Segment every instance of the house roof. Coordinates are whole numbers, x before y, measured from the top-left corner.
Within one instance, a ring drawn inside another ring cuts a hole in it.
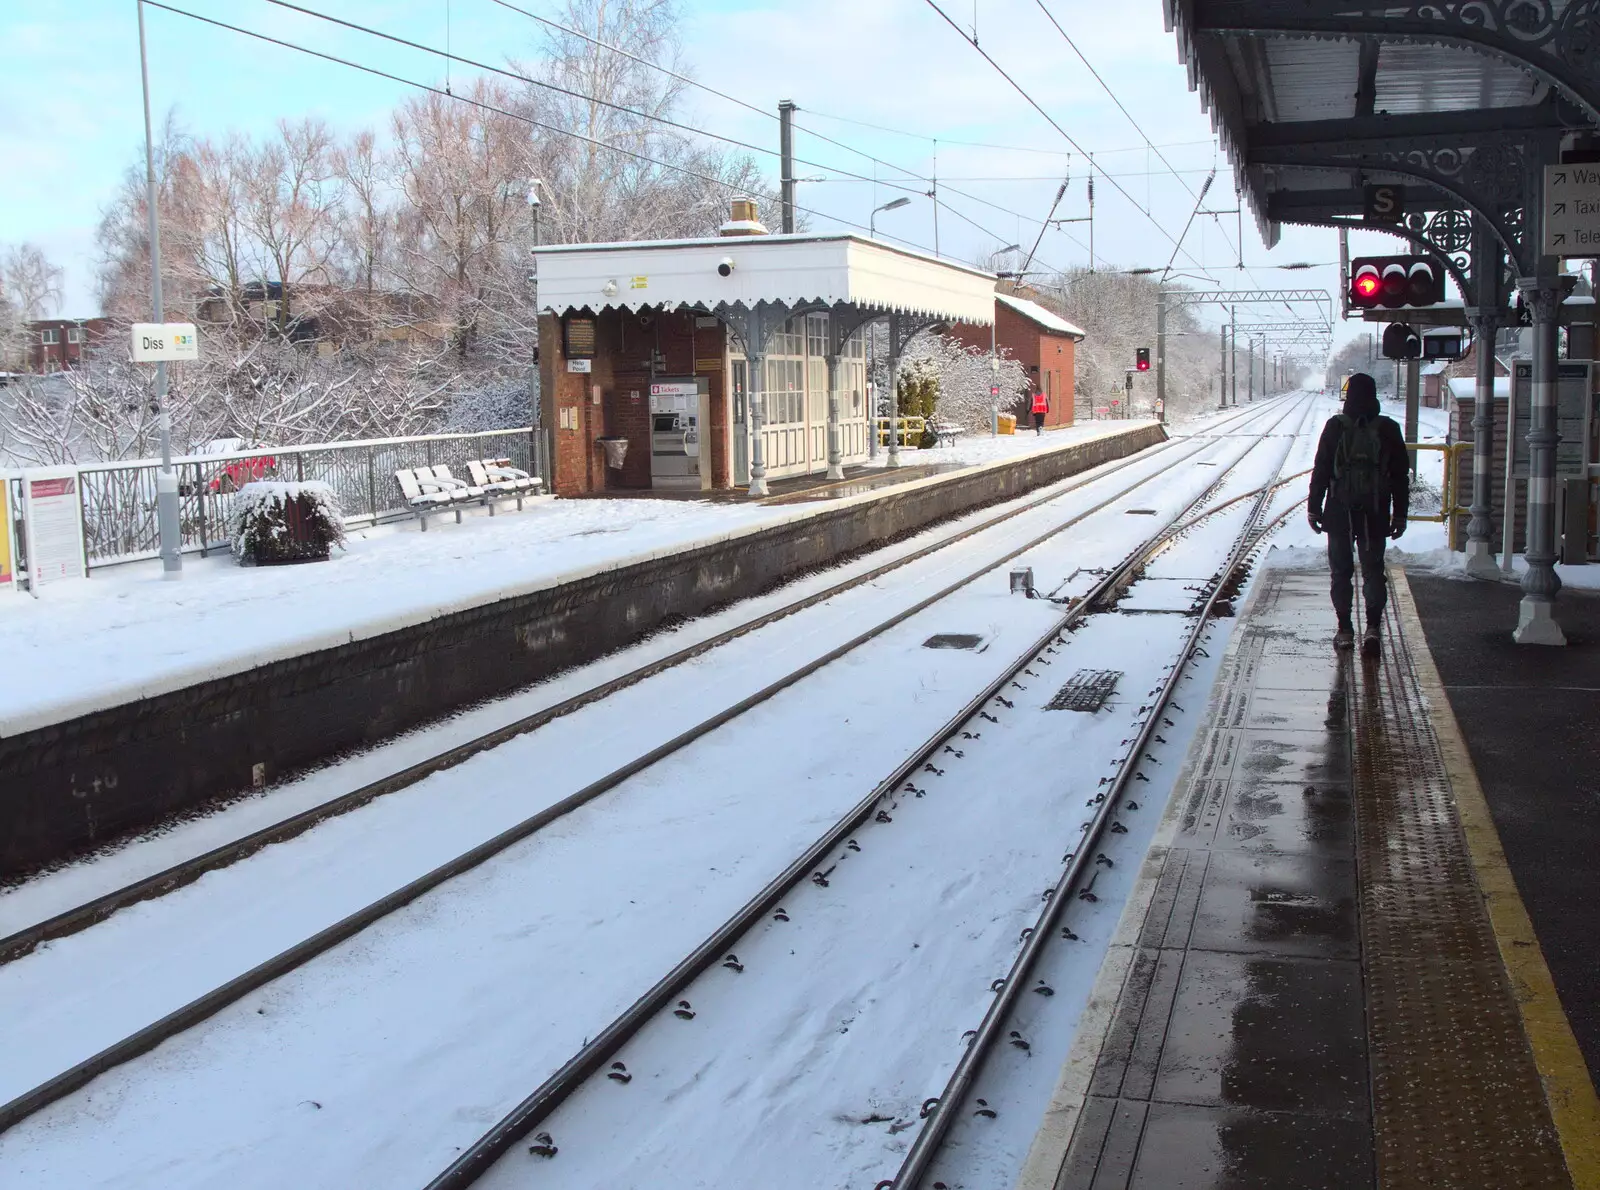
[[[996,292],[995,297],[997,301],[1045,329],[1056,333],[1068,335],[1079,341],[1087,336],[1084,330],[1037,303],[1008,294]]]
[[[1447,360],[1437,360],[1425,364],[1421,367],[1420,374],[1424,376],[1428,376],[1439,375],[1445,372],[1449,366],[1451,361]]]
[[[604,309],[753,307],[764,301],[790,307],[847,304],[871,310],[913,314],[986,325],[994,321],[994,275],[974,268],[855,235],[783,234],[539,247],[535,249],[540,307],[558,313],[580,309]]]

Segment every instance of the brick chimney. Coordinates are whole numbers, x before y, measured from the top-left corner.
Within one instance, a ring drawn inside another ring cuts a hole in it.
[[[748,198],[736,198],[731,201],[731,218],[719,227],[719,235],[725,237],[767,235],[770,231],[758,220],[755,200]]]

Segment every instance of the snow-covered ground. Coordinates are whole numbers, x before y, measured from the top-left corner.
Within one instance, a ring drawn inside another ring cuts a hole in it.
[[[1046,626],[1052,609],[1008,595],[1002,570],[922,613],[719,732],[210,1021],[0,1136],[0,1183],[36,1186],[327,1186],[419,1184],[703,936]],[[476,841],[501,829],[877,620],[1136,479],[1132,468],[963,543],[369,806],[0,969],[1,1100]],[[983,844],[1017,883],[1000,888],[926,849],[905,878],[905,894],[924,908],[904,924],[929,939],[927,954],[896,961],[892,972],[943,984],[941,963],[961,963],[966,981],[1016,938],[1010,919],[1037,895],[1019,893],[1060,857],[1055,836],[1016,830]],[[1112,563],[1153,524],[1129,508],[1172,512],[1209,483],[1251,444],[1212,422],[1220,436],[1174,447],[1148,462],[1153,481],[1016,561],[1033,566],[1040,589],[1055,589],[1083,568]],[[719,1107],[755,1129],[773,1125],[756,1185],[826,1185],[793,1166],[779,1136],[841,1154],[852,1168],[880,1167],[877,1143],[842,1145],[860,1126],[819,1115],[814,1093],[808,1123],[778,1109],[801,1093],[776,1072],[762,1079],[784,1094],[746,1111],[745,1082],[724,1070],[709,1082]],[[1106,734],[1051,741],[1052,763],[1015,791],[1008,776],[949,788],[968,813],[948,820],[947,842],[1016,823],[983,803],[1016,796],[1019,816],[1081,795],[1080,780],[1104,770]],[[895,1096],[920,1096],[939,1048],[916,1040],[952,1018],[924,1021],[916,996],[878,999],[867,971],[880,956],[873,909],[837,940],[841,958],[857,958],[858,992],[834,1005],[888,1013],[879,1026],[916,1057]],[[1130,670],[1130,694],[1165,647],[1139,631],[1105,647]],[[920,648],[928,634],[978,631],[987,647],[972,653]],[[819,1045],[838,1027],[830,1011],[808,1016],[804,1036]],[[1044,724],[993,751],[1023,763]],[[944,1001],[961,1020],[976,1001],[963,982]],[[550,1165],[558,1185],[691,1185],[685,1181],[572,1182]],[[1240,492],[1272,470],[1252,463],[1233,480]],[[927,916],[942,908],[953,925],[944,937]],[[849,1059],[843,1068],[864,1079],[871,1063]],[[1064,776],[1067,793],[1040,773]]]
[[[460,525],[441,517],[424,533],[411,521],[351,533],[347,549],[325,564],[241,569],[227,554],[186,558],[182,581],[163,582],[158,561],[97,570],[89,580],[42,588],[39,598],[0,596],[0,653],[17,679],[0,684],[0,737],[300,654],[345,643],[495,600],[816,514],[820,505],[784,506],[649,499],[541,500],[493,517],[468,511]],[[982,439],[926,455],[977,466],[1120,432],[1140,423],[1101,421],[1035,438]],[[919,452],[907,451],[904,462],[918,462]],[[876,499],[870,492],[842,502]]]

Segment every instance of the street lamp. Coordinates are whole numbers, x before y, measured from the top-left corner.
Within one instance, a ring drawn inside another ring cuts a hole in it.
[[[869,406],[869,458],[876,458],[878,445],[876,424],[878,399],[875,383],[875,333],[868,332],[868,377],[874,391]],[[869,216],[869,238],[875,238],[875,218],[877,213],[900,209],[910,204],[910,197],[901,196],[874,209]],[[896,402],[891,411],[890,426],[891,439],[890,444],[891,464],[898,464],[897,445],[894,440],[895,420],[892,413],[897,412],[897,394],[890,393],[891,402]]]
[[[999,397],[998,381],[999,365],[997,351],[997,319],[992,319],[991,324],[991,437],[998,437]],[[993,256],[1000,256],[1021,250],[1020,244],[1013,244],[999,249]],[[997,278],[1011,277],[1014,283],[1020,281],[1022,274],[1016,273],[997,272]]]
[[[869,237],[875,237],[875,217],[877,213],[887,211],[899,209],[909,205],[911,198],[902,196],[874,209],[869,216]]]
[[[174,580],[182,578],[181,531],[178,478],[172,462],[171,419],[167,401],[168,389],[167,362],[161,359],[156,365],[155,393],[161,460],[156,482],[159,555],[162,561],[164,579]],[[143,1],[137,7],[141,75],[146,143],[146,193],[151,275],[153,321],[158,324],[164,321],[159,224],[158,199],[153,160],[153,144]]]
[[[532,179],[529,184],[526,199],[532,219],[532,240],[534,248],[540,246],[539,214],[541,203],[538,191],[544,184],[542,179]]]

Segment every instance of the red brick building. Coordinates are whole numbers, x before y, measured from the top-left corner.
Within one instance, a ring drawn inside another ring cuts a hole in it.
[[[1031,397],[1033,391],[1042,391],[1050,402],[1045,427],[1069,427],[1074,421],[1075,344],[1087,333],[1039,304],[1010,294],[995,293],[994,347],[1018,360],[1026,370],[1032,387],[1028,393],[1015,395]],[[958,323],[951,326],[948,333],[961,342],[987,351],[992,343],[990,327]],[[1001,411],[1012,408],[1012,394],[1001,394]],[[1020,405],[1026,422],[1027,404]]]
[[[27,323],[27,347],[26,370],[36,373],[54,372],[77,367],[81,362],[88,347],[99,342],[110,329],[110,320],[104,318],[35,320]]]

